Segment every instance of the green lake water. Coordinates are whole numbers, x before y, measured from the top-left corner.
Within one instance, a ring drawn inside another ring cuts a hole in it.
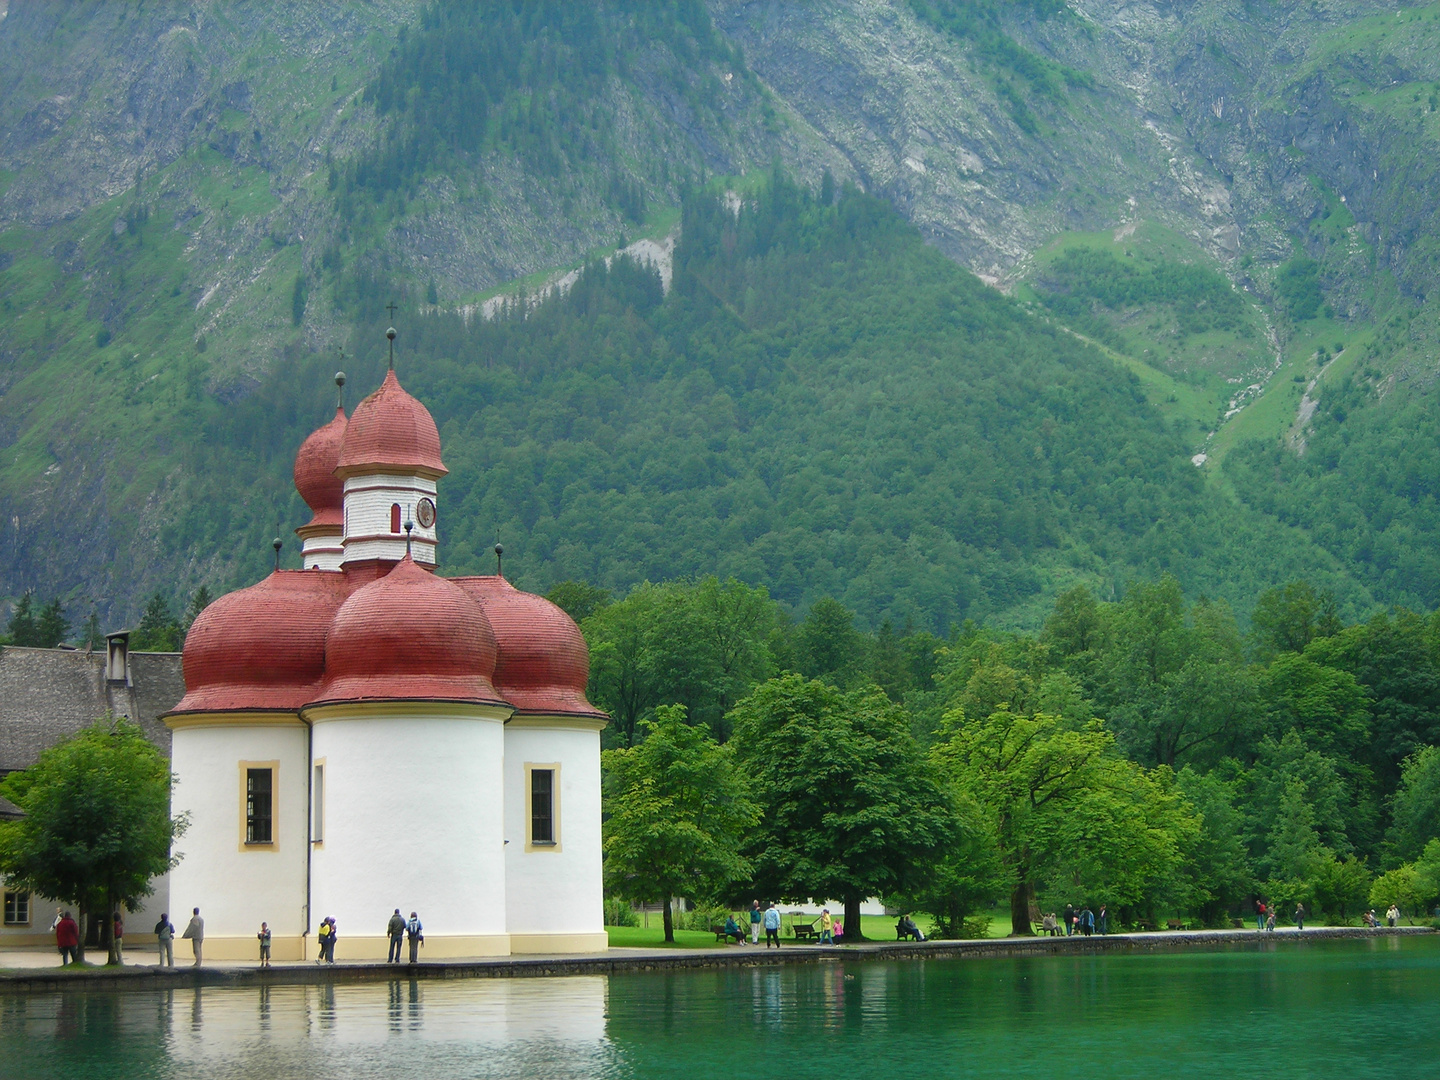
[[[1221,951],[1101,956],[837,963],[602,977],[391,982],[373,984],[120,993],[46,993],[0,996],[0,1078],[199,1078],[448,1080],[452,1078],[677,1078],[681,1080],[995,1077],[1267,1080],[1440,1077],[1440,938],[1386,938],[1338,942],[1276,942]]]

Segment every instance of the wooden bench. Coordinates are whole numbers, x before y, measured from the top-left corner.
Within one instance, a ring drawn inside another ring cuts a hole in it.
[[[738,941],[743,943],[743,932],[731,932],[727,931],[724,925],[711,925],[710,930],[715,934],[717,942],[729,943],[729,940],[733,937]]]
[[[815,940],[818,936],[817,932],[813,924],[794,923],[791,927],[796,940]]]
[[[1152,932],[1156,930],[1156,924],[1146,920],[1139,920],[1136,925],[1139,930]]]
[[[1188,929],[1187,925],[1183,920],[1177,919],[1168,919],[1166,924],[1167,930],[1178,931]]]

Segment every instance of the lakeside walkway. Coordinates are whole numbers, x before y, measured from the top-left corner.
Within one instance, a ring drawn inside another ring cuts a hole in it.
[[[60,969],[56,950],[41,948],[0,950],[0,993],[48,990],[146,990],[209,986],[245,986],[427,979],[570,976],[852,961],[1038,956],[1239,947],[1244,948],[1343,939],[1425,935],[1437,932],[1426,926],[1386,928],[1341,927],[1287,928],[1263,933],[1253,929],[1143,932],[1092,936],[938,940],[920,943],[873,941],[837,946],[789,943],[777,950],[746,944],[701,949],[613,948],[604,953],[444,960],[413,965],[339,960],[333,966],[306,962],[276,963],[262,970],[257,961],[218,963],[195,969],[177,953],[177,967],[165,970],[150,963],[152,951],[131,950],[121,968]]]

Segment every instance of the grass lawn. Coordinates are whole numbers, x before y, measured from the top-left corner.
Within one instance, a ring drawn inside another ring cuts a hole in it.
[[[650,927],[606,927],[610,946],[634,948],[650,947],[680,949],[712,948],[717,946],[714,935],[708,931],[676,930],[674,944],[665,944],[659,916],[652,913]],[[895,916],[863,915],[862,929],[867,939],[875,941],[895,941]],[[1011,927],[1009,911],[1007,907],[990,912],[991,919],[988,937],[1008,937]],[[933,923],[929,916],[917,913],[914,918],[927,937],[933,937]],[[782,934],[782,942],[793,943],[787,922]],[[742,924],[748,929],[748,923],[742,920]]]

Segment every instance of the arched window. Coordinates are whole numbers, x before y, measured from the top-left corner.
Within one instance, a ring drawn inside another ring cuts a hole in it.
[[[401,530],[401,508],[399,504],[392,504],[390,515],[390,530],[392,534],[398,534]]]

